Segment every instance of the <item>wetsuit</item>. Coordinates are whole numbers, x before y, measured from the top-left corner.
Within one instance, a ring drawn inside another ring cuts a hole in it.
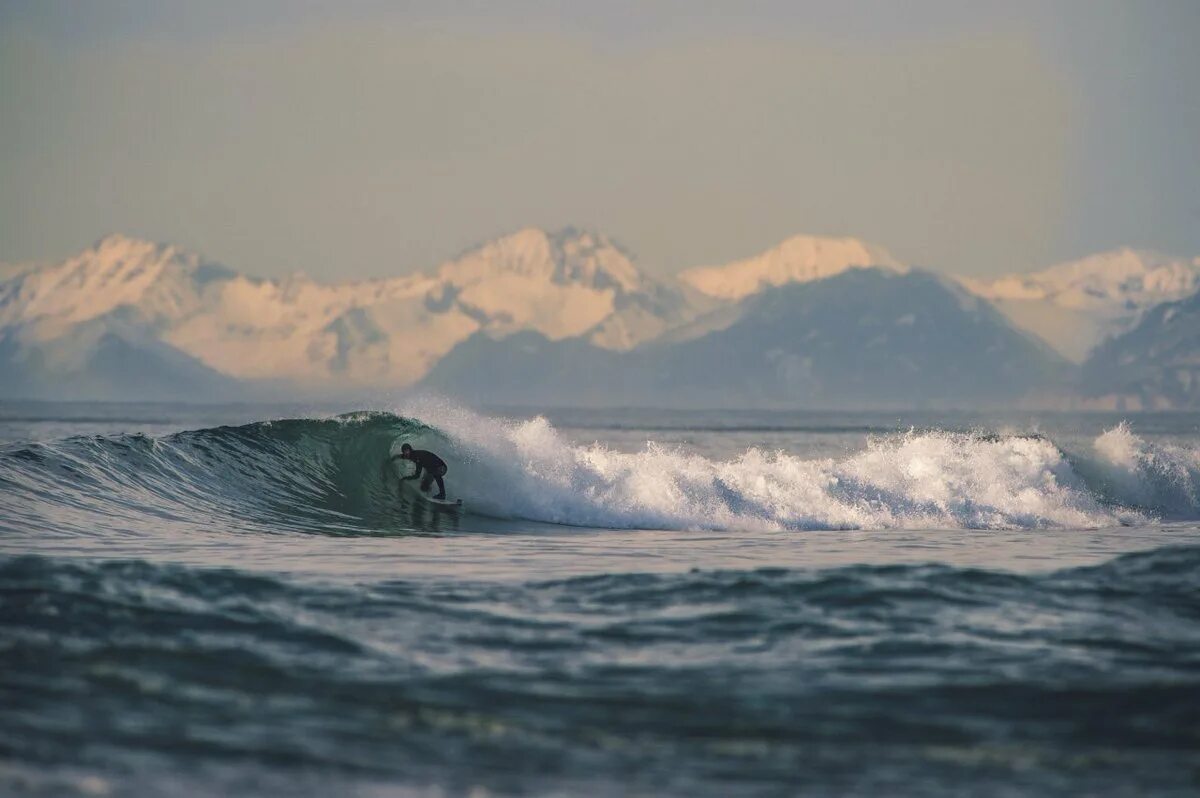
[[[415,463],[416,471],[410,478],[421,477],[420,487],[423,492],[427,492],[433,482],[437,482],[439,492],[434,498],[445,499],[445,490],[443,478],[449,469],[444,461],[430,451],[413,449],[409,453],[407,459]]]

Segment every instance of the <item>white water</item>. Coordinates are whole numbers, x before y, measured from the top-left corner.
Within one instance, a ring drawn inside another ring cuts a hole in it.
[[[1197,518],[1200,454],[1191,449],[1147,443],[1122,425],[1095,438],[1087,451],[1069,456],[1046,438],[941,432],[916,432],[872,438],[864,450],[836,458],[806,459],[786,452],[749,448],[724,461],[649,441],[637,452],[622,452],[600,444],[574,444],[544,419],[509,421],[482,417],[454,408],[426,406],[404,412],[432,422],[450,438],[452,493],[470,495],[472,513],[586,527],[719,530],[915,529],[1027,529],[1094,528],[1146,523],[1156,517]]]
[[[1129,425],[1123,423],[1097,437],[1094,445],[1095,463],[1101,477],[1102,488],[1119,501],[1153,509],[1155,513],[1164,517],[1193,519],[1200,516],[1200,449],[1166,443],[1150,443],[1133,433]]]

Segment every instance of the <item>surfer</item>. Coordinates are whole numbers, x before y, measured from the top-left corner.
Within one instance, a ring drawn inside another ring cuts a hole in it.
[[[410,444],[406,443],[401,446],[401,454],[393,455],[392,459],[404,459],[412,461],[416,466],[415,472],[411,475],[402,478],[402,480],[410,480],[421,478],[420,487],[421,491],[427,493],[435,480],[440,491],[433,498],[440,500],[445,500],[445,488],[443,478],[447,472],[448,468],[445,462],[435,454],[426,450],[415,450]]]

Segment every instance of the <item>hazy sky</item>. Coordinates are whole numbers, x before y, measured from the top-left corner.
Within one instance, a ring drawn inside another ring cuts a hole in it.
[[[323,279],[374,276],[428,268],[472,244],[517,227],[577,225],[608,233],[657,273],[747,256],[798,232],[860,236],[920,265],[969,275],[1025,270],[1122,244],[1200,255],[1200,2],[750,2],[467,3],[115,1],[99,3],[0,0],[0,261],[61,259],[111,230],[180,243],[244,271],[272,276],[300,270]]]

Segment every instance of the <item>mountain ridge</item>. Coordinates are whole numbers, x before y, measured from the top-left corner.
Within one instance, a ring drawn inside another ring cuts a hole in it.
[[[1181,300],[1161,304],[1149,310],[1132,329],[1106,341],[1093,352],[1081,369],[1081,392],[1087,397],[1118,409],[1139,410],[1169,410],[1200,407],[1200,292]]]
[[[475,334],[433,366],[422,387],[479,402],[533,404],[550,397],[575,404],[594,404],[596,395],[631,404],[713,406],[894,407],[920,405],[948,406],[963,402],[994,404],[1017,401],[1066,374],[1069,365],[1035,338],[1010,327],[993,307],[944,278],[921,270],[851,269],[828,278],[791,284],[753,295],[734,323],[693,338],[653,341],[631,352],[601,352],[578,338],[554,342],[530,332],[497,340]]]
[[[244,275],[177,247],[113,234],[66,261],[16,273],[0,282],[0,325],[23,350],[66,346],[74,326],[126,309],[125,325],[136,323],[150,336],[222,374],[241,380],[276,380],[307,384],[334,379],[349,385],[406,386],[416,381],[450,348],[477,330],[503,336],[528,327],[555,339],[594,332],[597,345],[621,348],[634,346],[687,316],[691,305],[682,293],[643,274],[625,252],[604,236],[571,228],[551,233],[527,227],[470,250],[428,272],[342,283],[318,283],[301,274],[275,280]]]
[[[1078,363],[1096,344],[1069,353],[1046,327],[1024,322],[1012,307],[1032,303],[1086,338],[1110,328],[1103,341],[1132,328],[1160,298],[1200,288],[1200,258],[1190,260],[1129,249],[1116,250],[1034,272],[982,281],[929,273],[901,262],[883,248],[857,239],[794,236],[755,256],[719,266],[685,270],[674,280],[651,277],[618,243],[598,232],[568,227],[553,232],[527,227],[477,245],[427,271],[366,280],[324,283],[300,274],[274,279],[249,276],[176,246],[114,234],[61,263],[14,268],[0,277],[0,329],[8,353],[0,364],[0,378],[33,380],[32,364],[49,364],[45,383],[108,386],[103,374],[89,374],[88,356],[103,338],[111,362],[134,363],[137,351],[164,368],[163,392],[185,372],[194,385],[236,382],[336,391],[403,388],[418,384],[460,346],[502,355],[506,338],[541,351],[632,367],[642,361],[641,350],[686,352],[721,341],[725,333],[762,321],[764,310],[784,297],[803,300],[802,286],[855,284],[852,274],[916,278],[881,284],[914,287],[917,279],[938,281],[936,307],[957,303],[964,314],[989,315],[985,324],[1012,347],[1021,349],[999,324]],[[804,334],[872,343],[841,319],[828,316],[829,330],[805,329]],[[755,350],[791,344],[763,341],[726,355],[733,360],[755,357]],[[867,355],[845,348],[842,357],[865,364]],[[837,296],[849,316],[860,310],[848,297]],[[1044,362],[1046,353],[1022,349],[1030,362]],[[761,334],[787,336],[795,331],[766,327]],[[875,298],[875,315],[890,313],[884,300]],[[952,337],[964,332],[947,328],[937,334]],[[609,382],[628,382],[610,370]],[[593,349],[616,355],[595,358]],[[140,384],[159,391],[147,377]]]
[[[1122,247],[1054,265],[1040,271],[1006,275],[989,280],[959,278],[968,290],[990,300],[1017,326],[1036,334],[1071,360],[1081,362],[1103,341],[1130,330],[1147,311],[1161,303],[1179,300],[1200,290],[1200,257],[1190,259],[1166,255],[1153,251]]]
[[[842,237],[838,238],[804,235],[795,235],[754,256],[722,265],[686,269],[677,276],[680,281],[707,295],[720,299],[737,301],[769,288],[832,277],[848,269],[878,267],[904,271],[907,267],[883,248],[854,238]]]

